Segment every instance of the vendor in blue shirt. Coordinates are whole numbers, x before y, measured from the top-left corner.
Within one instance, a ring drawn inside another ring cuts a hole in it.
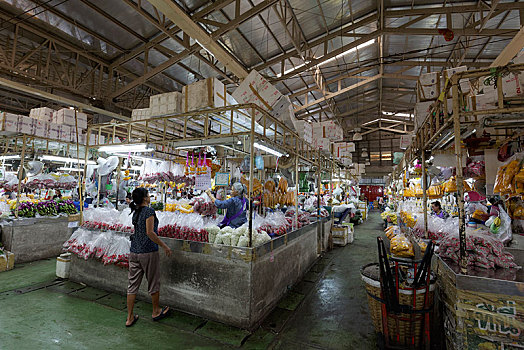
[[[223,221],[218,225],[221,227],[229,226],[233,228],[237,228],[241,226],[247,222],[246,212],[247,206],[247,201],[245,197],[246,189],[240,182],[237,182],[232,185],[231,194],[231,198],[226,200],[217,200],[208,189],[207,193],[217,208],[222,209],[227,209],[227,212],[225,216]]]

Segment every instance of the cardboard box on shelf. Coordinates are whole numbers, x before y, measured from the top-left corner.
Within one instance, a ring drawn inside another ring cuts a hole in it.
[[[82,112],[77,112],[77,123],[78,129],[82,129],[83,130],[87,129],[88,119],[87,114]]]
[[[440,92],[440,77],[438,73],[435,72],[433,73],[422,74],[419,79],[417,83],[417,93],[418,101],[422,101],[435,100],[438,96]]]
[[[511,97],[515,97],[522,96],[524,99],[524,92],[521,86],[521,83],[519,79],[519,75],[513,73],[506,76],[502,78],[502,89],[504,97],[508,98]],[[498,92],[494,85],[484,87],[484,94],[494,94],[498,97]]]
[[[49,123],[48,130],[48,137],[51,139],[56,140],[60,140],[61,134],[61,126],[55,123]]]
[[[56,124],[74,126],[75,124],[75,110],[67,108],[64,108],[57,111],[54,119]]]
[[[302,120],[295,120],[294,123],[295,130],[300,137],[302,137],[303,140],[308,143],[312,143],[313,137],[313,129],[312,124],[306,121]]]
[[[34,134],[34,125],[35,119],[27,116],[20,115],[18,119],[18,132],[23,134],[32,135]]]
[[[282,97],[282,94],[269,82],[263,77],[256,70],[252,70],[250,73],[242,82],[232,95],[239,104],[253,103],[267,111],[271,111],[276,102]],[[262,115],[260,112],[256,111],[255,114],[256,121],[260,120]]]
[[[187,112],[209,108],[215,108],[227,106],[227,91],[225,86],[221,81],[216,78],[207,78],[183,87],[183,112]]]
[[[60,128],[60,135],[59,137],[60,141],[67,142],[71,142],[71,136],[73,129],[71,126],[67,125],[61,125]]]
[[[482,110],[497,109],[498,97],[495,90],[491,90],[487,93],[476,95],[471,97],[471,103],[475,111],[476,110]]]
[[[0,113],[1,123],[1,131],[17,133],[18,131],[19,115],[5,112]]]
[[[48,131],[49,123],[41,120],[35,120],[34,123],[34,135],[38,137],[48,138]]]
[[[442,84],[442,88],[444,88],[444,83],[446,78],[451,78],[454,74],[467,71],[467,66],[458,66],[460,67],[451,68],[444,71],[444,81]],[[471,88],[470,82],[468,78],[461,78],[459,82],[460,88],[462,92],[462,93],[466,93],[470,92]],[[451,97],[452,92],[450,88],[449,93],[449,97]]]
[[[313,138],[327,138],[334,142],[343,140],[343,129],[334,122],[330,120],[331,121],[327,121],[319,123],[313,123],[312,130],[313,128]]]
[[[46,107],[42,107],[40,108],[35,108],[30,110],[30,114],[29,116],[33,118],[48,122],[51,122],[56,111],[50,108]]]
[[[415,105],[414,113],[415,121],[415,130],[419,130],[418,129],[422,124],[431,111],[431,107],[434,102],[435,101],[427,101],[425,102],[417,102]]]
[[[351,153],[349,144],[345,142],[338,142],[333,144],[333,156],[337,158],[340,158],[347,157],[351,156]]]
[[[290,129],[294,131],[295,129],[295,121],[298,121],[295,117],[294,108],[288,96],[282,96],[275,104],[271,112],[271,115],[288,127]]]
[[[320,149],[325,151],[330,152],[331,141],[327,138],[314,138],[313,141],[313,147],[317,149]]]

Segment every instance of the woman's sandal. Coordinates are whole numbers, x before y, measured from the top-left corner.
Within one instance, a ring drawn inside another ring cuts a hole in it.
[[[161,320],[166,317],[169,313],[170,310],[168,306],[164,306],[166,307],[163,307],[161,312],[158,316],[151,318],[154,320],[152,321],[157,321]]]
[[[138,315],[134,315],[134,317],[132,323],[128,325],[126,323],[126,327],[129,327],[127,328],[131,327],[138,321],[139,317]]]

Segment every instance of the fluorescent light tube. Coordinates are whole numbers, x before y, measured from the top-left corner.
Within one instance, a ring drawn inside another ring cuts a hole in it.
[[[255,142],[254,145],[255,148],[262,150],[266,152],[274,155],[278,157],[282,157],[283,155],[283,153],[281,153],[264,145],[260,144]]]
[[[149,152],[154,150],[154,149],[151,145],[147,144],[123,144],[121,145],[113,145],[103,146],[99,148],[100,153],[101,152],[111,153],[115,153],[140,152]]]
[[[373,44],[375,41],[375,39],[371,39],[371,40],[359,45],[331,58],[318,64],[317,67],[333,61],[345,55],[356,51],[364,48],[368,46]]]
[[[70,158],[65,157],[45,155],[41,157],[41,160],[55,161],[59,162],[70,163],[77,163],[84,164],[86,160],[82,159]],[[96,165],[97,163],[91,160],[87,160],[87,164]]]
[[[60,167],[62,168],[58,168],[58,170],[65,171],[73,171],[82,172],[83,170],[83,168],[74,168]]]
[[[20,159],[20,155],[10,155],[6,156],[0,156],[0,160],[18,159]]]

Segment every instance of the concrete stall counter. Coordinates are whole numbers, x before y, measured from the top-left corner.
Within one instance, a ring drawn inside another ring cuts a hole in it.
[[[52,218],[27,218],[4,221],[1,225],[0,239],[5,248],[15,254],[15,259],[16,263],[29,262],[57,256],[62,252],[63,243],[71,236],[72,230],[69,226],[69,222],[76,219],[73,217],[61,216]]]
[[[290,287],[300,280],[317,258],[317,227],[322,221],[306,226],[256,248],[243,248],[165,238],[161,238],[174,251],[170,259],[161,252],[161,302],[177,309],[238,327],[250,329],[256,328],[271,311]],[[86,260],[73,256],[71,264],[70,280],[125,295],[127,286],[127,270],[113,265],[103,265],[99,260],[91,259]],[[147,284],[144,280],[139,292],[139,298],[150,298],[147,294]]]

